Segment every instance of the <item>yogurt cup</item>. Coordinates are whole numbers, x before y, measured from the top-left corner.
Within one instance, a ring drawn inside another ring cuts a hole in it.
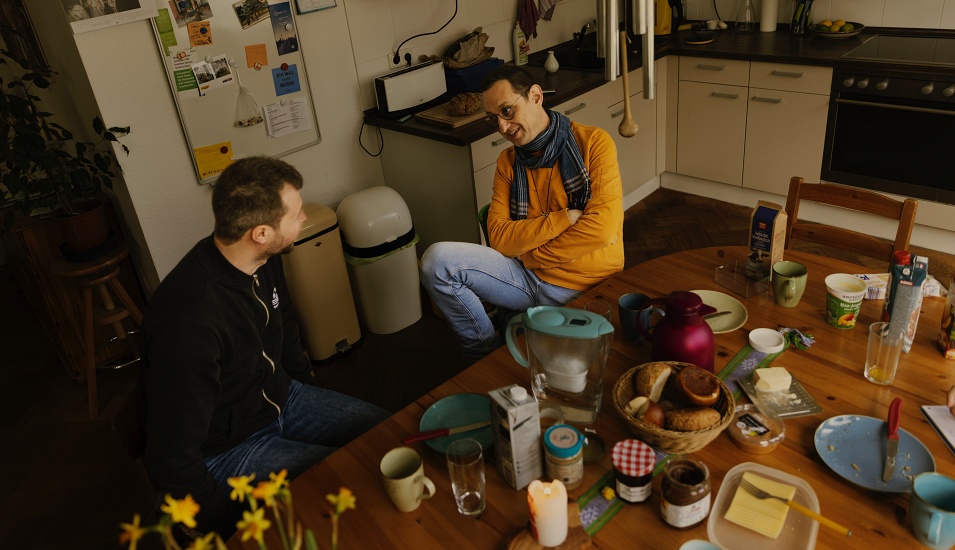
[[[825,282],[827,290],[826,301],[826,320],[831,326],[842,329],[850,329],[855,326],[862,302],[867,290],[867,283],[854,275],[838,273],[826,277]]]

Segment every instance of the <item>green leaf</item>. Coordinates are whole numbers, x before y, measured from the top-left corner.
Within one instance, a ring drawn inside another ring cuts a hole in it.
[[[102,120],[98,116],[93,118],[93,125],[94,131],[98,134],[102,134],[104,130],[105,126]]]
[[[304,539],[305,537],[305,545],[307,550],[318,550],[318,545],[314,534],[311,529],[306,529]]]

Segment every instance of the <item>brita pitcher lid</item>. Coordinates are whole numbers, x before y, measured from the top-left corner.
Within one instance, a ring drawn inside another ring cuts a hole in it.
[[[582,309],[551,306],[539,306],[529,308],[523,317],[524,327],[539,333],[573,339],[592,339],[613,333],[614,329],[611,323],[602,316]]]

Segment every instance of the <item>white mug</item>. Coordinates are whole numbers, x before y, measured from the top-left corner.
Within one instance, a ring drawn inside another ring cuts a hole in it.
[[[409,447],[399,447],[389,451],[381,460],[380,469],[385,489],[390,499],[397,509],[402,512],[411,512],[418,508],[422,500],[431,498],[435,493],[435,484],[423,474],[423,462],[419,454],[413,449]]]

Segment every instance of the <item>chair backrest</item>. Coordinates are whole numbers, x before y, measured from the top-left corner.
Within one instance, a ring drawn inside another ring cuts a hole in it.
[[[483,234],[485,245],[490,246],[488,234],[487,223],[487,217],[489,208],[489,204],[485,204],[479,211],[478,215],[480,224]]]
[[[858,188],[829,183],[805,183],[800,176],[791,178],[785,210],[788,216],[784,249],[791,249],[793,239],[799,239],[854,252],[873,258],[885,259],[891,264],[894,250],[907,250],[911,238],[918,201],[913,199],[899,201],[878,193]],[[871,235],[836,226],[799,221],[798,216],[800,202],[805,200],[835,206],[897,220],[898,224],[895,241],[890,243]]]

